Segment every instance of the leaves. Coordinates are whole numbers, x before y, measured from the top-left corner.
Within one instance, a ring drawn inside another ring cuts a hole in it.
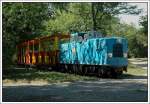
[[[5,63],[10,63],[11,61],[11,57],[9,57],[13,55],[16,50],[16,48],[15,48],[17,44],[29,39],[32,39],[36,37],[40,34],[41,34],[41,30],[44,28],[43,25],[43,21],[45,21],[48,19],[47,4],[45,3],[10,3],[6,2],[2,5],[3,7],[2,12],[3,28],[2,32],[3,34],[3,62],[7,61],[9,61]]]

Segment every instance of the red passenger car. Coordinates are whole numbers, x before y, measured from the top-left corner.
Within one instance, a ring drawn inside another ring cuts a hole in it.
[[[64,40],[69,39],[70,39],[70,35],[68,33],[67,35],[61,34],[54,34],[54,35],[42,37],[40,38],[38,38],[31,40],[26,41],[18,45],[17,44],[18,54],[18,64],[25,65],[54,65],[58,63],[59,49],[59,43]]]

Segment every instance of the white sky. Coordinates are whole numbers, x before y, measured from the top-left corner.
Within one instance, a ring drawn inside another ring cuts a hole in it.
[[[136,27],[139,27],[139,22],[140,16],[146,15],[147,13],[147,8],[148,10],[147,5],[147,3],[128,3],[131,5],[137,5],[138,10],[139,9],[143,9],[143,12],[138,15],[122,15],[124,14],[119,15],[119,17],[121,20],[121,22],[125,22],[125,23],[129,24],[133,23]]]

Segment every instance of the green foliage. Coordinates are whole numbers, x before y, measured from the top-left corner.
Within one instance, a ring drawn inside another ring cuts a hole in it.
[[[143,44],[144,47],[148,47],[148,18],[147,20],[148,16],[146,15],[144,16],[142,16],[139,22],[142,27],[141,26],[140,33],[142,35],[139,35],[139,39],[140,37],[139,42]]]
[[[56,72],[44,71],[40,71],[36,69],[29,70],[23,69],[6,69],[8,70],[4,70],[3,79],[4,80],[10,80],[15,81],[22,80],[23,83],[23,80],[30,81],[35,81],[39,80],[37,81],[41,80],[46,81],[50,83],[63,82],[67,82],[86,80],[94,80],[98,79],[94,77],[83,76],[71,74],[65,73]]]
[[[4,2],[2,6],[2,13],[3,27],[2,31],[3,35],[3,66],[7,66],[7,65],[11,64],[11,56],[15,53],[16,49],[16,45],[19,43],[29,39],[35,38],[36,37],[40,35],[44,27],[43,26],[43,21],[45,21],[48,19],[47,4],[45,3],[10,3]]]
[[[3,33],[5,37],[6,32],[16,36],[20,39],[17,40],[24,41],[26,39],[31,39],[37,36],[40,34],[43,27],[43,20],[44,22],[47,18],[48,20],[47,5],[48,4],[42,3],[3,3],[3,27],[4,25]]]
[[[68,14],[70,13],[67,14],[63,12],[63,13],[60,14],[62,15],[55,17],[57,18],[49,20],[45,25],[47,26],[46,30],[47,29],[46,31],[50,32],[48,33],[59,32],[69,32],[74,29],[75,29],[76,26],[74,26],[76,22],[79,22],[75,20],[78,18],[74,15]]]
[[[107,28],[111,29],[111,26],[108,25],[112,24],[112,22],[114,18],[114,16],[118,15],[119,14],[137,14],[141,12],[141,10],[137,9],[136,10],[136,6],[132,6],[127,3],[119,3],[115,2],[117,3],[111,2],[113,3],[107,3],[104,2],[100,3],[94,3],[90,4],[93,6],[91,6],[92,8],[91,12],[93,21],[93,30],[100,30],[105,34],[107,34],[106,29],[107,31]]]
[[[140,49],[139,50],[140,53],[139,54],[140,57],[148,57],[148,21],[147,17],[149,16],[146,15],[144,16],[142,16],[140,21],[139,22],[142,27],[141,28],[139,31],[138,38],[137,37],[138,44]]]
[[[91,21],[89,16],[90,14],[88,15],[84,14],[87,12],[87,14],[88,14],[89,10],[88,5],[88,3],[69,3],[71,4],[67,6],[69,7],[63,10],[65,11],[59,11],[61,10],[57,9],[58,5],[61,5],[62,4],[57,4],[55,8],[56,9],[55,12],[56,10],[55,14],[56,13],[54,18],[49,20],[45,25],[47,26],[46,31],[49,32],[63,32],[67,33],[65,32],[83,31],[87,31],[91,29]],[[55,5],[52,6],[55,6],[56,5],[55,3]]]
[[[141,31],[146,35],[148,34],[148,15],[144,15],[146,16],[142,16],[139,22],[142,27]]]
[[[74,31],[86,31],[94,29],[92,30],[100,31],[105,34],[107,34],[108,31],[106,30],[110,30],[112,29],[112,25],[110,24],[118,23],[116,20],[117,18],[113,16],[124,13],[127,14],[137,14],[141,12],[139,9],[136,9],[136,6],[132,6],[127,4],[128,3],[106,3],[102,2],[100,3],[67,3],[64,7],[64,4],[57,3],[51,4],[52,6],[50,7],[54,9],[52,10],[55,10],[55,14],[56,18],[53,19],[55,20],[49,20],[52,22],[49,22],[48,26],[48,30],[59,31],[57,30],[61,31],[66,25],[66,29],[69,31],[72,30],[72,26]],[[62,28],[62,20],[64,24],[65,23],[66,23]],[[68,20],[64,22],[65,19],[67,19]],[[70,23],[67,25],[68,21]],[[69,24],[69,29],[68,27]],[[68,19],[67,17],[68,15]],[[60,24],[61,26],[59,26]],[[73,24],[70,24],[71,23]],[[60,27],[60,30],[59,29]]]
[[[124,28],[124,32],[121,34],[125,34],[125,36],[128,40],[129,48],[129,56],[132,57],[147,57],[148,55],[148,36],[147,32],[148,34],[148,30],[147,26],[148,22],[146,19],[146,15],[145,17],[142,17],[140,21],[140,23],[142,26],[142,27],[138,29],[136,28],[134,27],[136,26],[131,25],[127,25],[124,27],[122,27],[122,29]]]

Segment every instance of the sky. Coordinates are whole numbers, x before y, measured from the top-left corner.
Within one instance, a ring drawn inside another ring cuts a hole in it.
[[[138,10],[139,9],[143,9],[143,12],[138,15],[122,15],[124,14],[119,15],[119,17],[121,20],[121,22],[125,22],[125,23],[129,24],[133,23],[138,29],[139,26],[140,28],[139,23],[140,16],[146,15],[148,10],[147,11],[148,7],[147,9],[147,3],[128,3],[131,5],[137,5]]]

